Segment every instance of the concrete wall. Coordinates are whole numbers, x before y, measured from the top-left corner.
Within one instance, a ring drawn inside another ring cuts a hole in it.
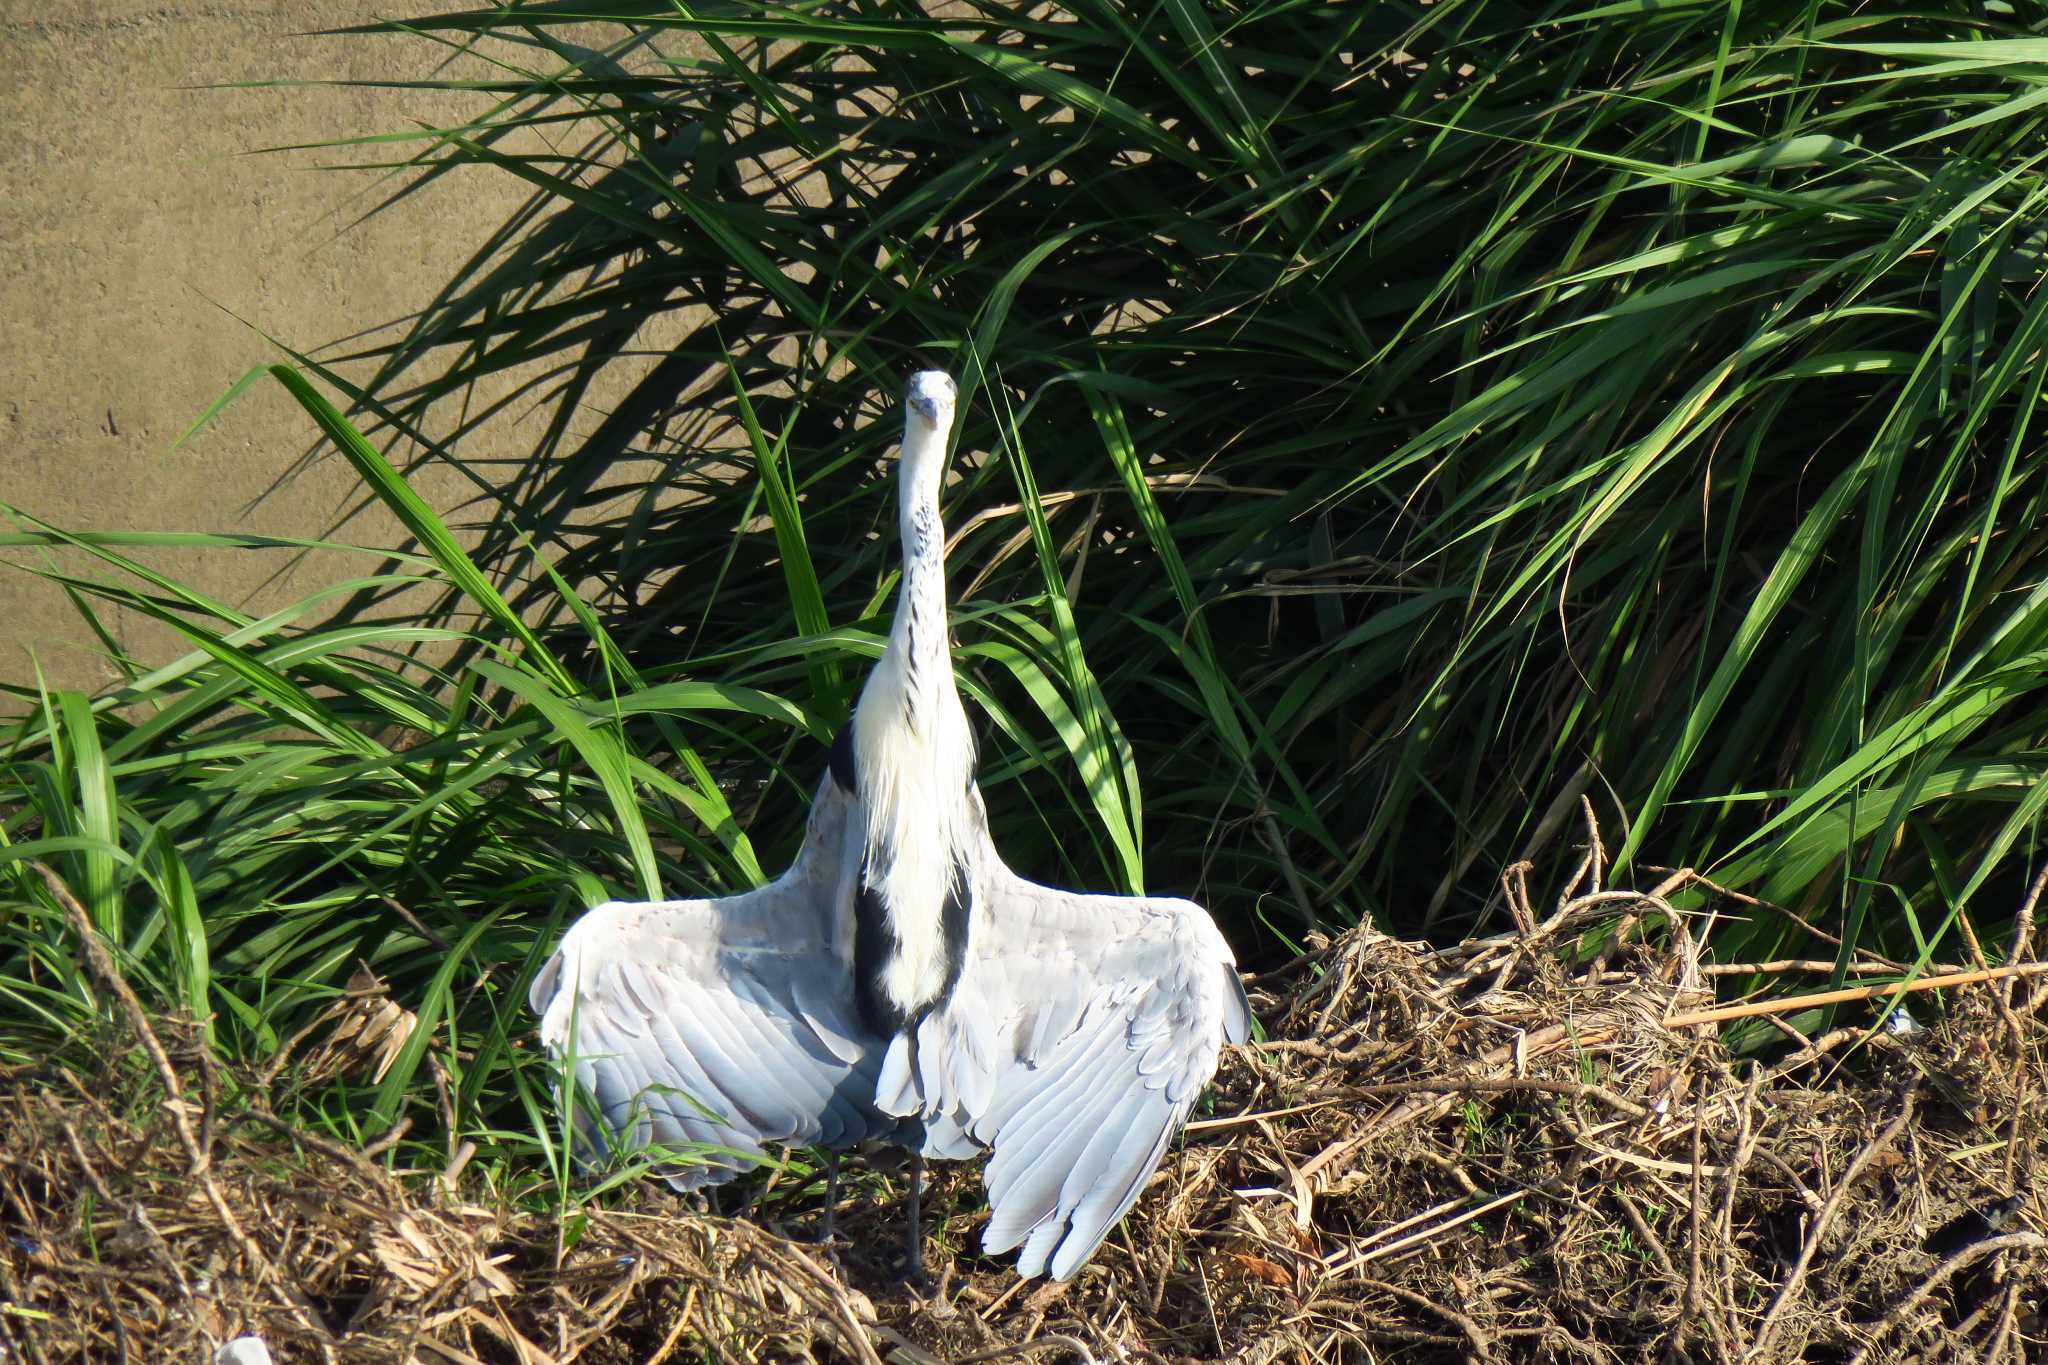
[[[0,501],[68,528],[236,530],[322,536],[358,490],[347,467],[331,457],[280,488],[273,485],[310,445],[311,424],[280,389],[266,380],[175,453],[171,442],[249,367],[282,357],[255,328],[306,350],[415,310],[526,196],[511,177],[480,171],[347,228],[380,194],[369,175],[315,170],[320,163],[374,159],[354,152],[251,154],[261,148],[456,121],[482,106],[471,97],[358,89],[216,90],[197,85],[290,78],[380,79],[433,76],[438,50],[418,39],[298,36],[398,12],[363,0],[232,0],[190,5],[143,0],[0,0],[0,132]],[[116,677],[61,592],[17,570],[25,553],[0,550],[0,681],[25,682],[38,664],[52,683],[96,689]],[[369,566],[361,560],[312,560],[278,582],[282,556],[179,551],[147,557],[250,611],[269,610]],[[152,662],[168,658],[176,640],[144,620],[114,617],[124,647]],[[359,517],[338,534],[357,543],[395,544],[396,527],[375,515]],[[461,496],[458,484],[427,479],[421,491],[445,507]]]

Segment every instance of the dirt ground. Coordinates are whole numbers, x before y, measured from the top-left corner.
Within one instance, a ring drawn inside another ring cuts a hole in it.
[[[2016,913],[2014,952],[1930,967],[1960,981],[1908,997],[1916,1028],[1889,1023],[1869,998],[1845,1000],[1828,1032],[1803,1031],[1835,948],[1816,932],[1813,960],[1709,965],[1696,950],[1701,924],[1670,909],[1685,872],[1638,891],[1602,887],[1596,843],[1570,886],[1540,905],[1512,868],[1502,885],[1517,931],[1440,950],[1353,931],[1250,983],[1266,1041],[1228,1056],[1211,1098],[1125,1224],[1072,1283],[1026,1282],[974,1249],[983,1219],[977,1163],[945,1168],[929,1201],[925,1292],[897,1279],[900,1174],[871,1167],[845,1184],[836,1258],[815,1244],[823,1182],[789,1167],[750,1186],[746,1217],[713,1217],[646,1183],[561,1221],[512,1207],[469,1173],[451,1136],[444,1168],[393,1171],[381,1157],[396,1135],[352,1151],[271,1117],[273,1088],[369,1064],[406,1015],[371,983],[267,1076],[221,1076],[184,1026],[129,1010],[119,1055],[140,1059],[93,1086],[56,1067],[0,1076],[0,1357],[35,1362],[198,1361],[229,1336],[259,1333],[281,1360],[655,1364],[675,1360],[987,1361],[1000,1358],[1285,1361],[2022,1361],[2048,1358],[2048,1214],[2042,1190],[2047,982],[2032,948],[2035,895]],[[1763,1003],[1714,1005],[1715,985],[1781,981]],[[1713,914],[1767,911],[1723,894]],[[1859,955],[1850,979],[1898,967]]]
[[[311,352],[403,321],[429,301],[531,192],[513,177],[477,172],[364,217],[397,183],[381,175],[319,168],[393,156],[391,147],[263,152],[267,149],[467,120],[482,98],[430,91],[206,87],[295,79],[381,80],[462,76],[443,48],[414,38],[313,37],[314,32],[412,11],[355,0],[232,0],[198,6],[143,0],[0,1],[0,56],[10,74],[0,96],[0,316],[0,502],[69,530],[178,530],[323,538],[362,492],[344,461],[330,460],[279,483],[311,444],[312,425],[277,385],[255,386],[186,445],[171,446],[250,367],[286,358],[270,340]],[[118,677],[62,592],[14,567],[43,561],[77,569],[83,557],[0,550],[0,678],[96,690]],[[281,552],[147,551],[143,557],[218,598],[260,615],[368,568],[360,558],[317,556],[287,571]],[[547,415],[524,404],[465,444],[475,456],[533,447]],[[125,649],[155,664],[183,649],[164,627],[110,612],[112,630]],[[399,541],[397,523],[371,511],[333,532],[346,542],[385,548]],[[592,425],[639,376],[633,363],[614,364],[586,400]],[[446,513],[474,494],[466,480],[428,470],[418,490]]]

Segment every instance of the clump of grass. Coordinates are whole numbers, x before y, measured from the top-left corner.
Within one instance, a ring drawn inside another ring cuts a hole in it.
[[[1443,936],[1494,922],[1493,873],[1551,833],[1582,792],[1630,815],[1622,861],[1694,861],[1736,886],[1922,960],[1980,895],[2010,892],[2043,805],[2041,472],[2042,178],[2035,22],[2011,6],[1434,4],[1129,7],[1082,0],[1044,13],[1003,4],[581,5],[572,17],[528,9],[428,15],[407,30],[491,62],[490,108],[467,126],[405,134],[402,194],[487,167],[535,186],[533,215],[487,249],[400,341],[356,355],[379,365],[365,419],[380,439],[432,428],[436,408],[518,362],[545,374],[516,396],[570,409],[594,372],[662,331],[665,356],[596,435],[571,444],[568,422],[493,492],[476,562],[529,619],[569,620],[543,561],[574,585],[649,682],[735,676],[787,641],[868,619],[885,596],[892,553],[873,480],[890,434],[874,403],[915,353],[963,378],[965,478],[953,492],[962,661],[987,716],[1004,844],[1075,882],[1198,886],[1245,938],[1364,918]],[[824,663],[789,694],[821,716],[840,713],[858,672]],[[1761,957],[1794,930],[1767,916],[1735,950]],[[521,130],[546,130],[555,155],[510,151]],[[462,458],[463,415],[429,458]],[[733,446],[752,449],[761,475],[733,478]]]

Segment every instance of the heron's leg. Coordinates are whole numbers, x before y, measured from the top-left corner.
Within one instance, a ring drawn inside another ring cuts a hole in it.
[[[827,1176],[826,1207],[818,1241],[830,1250],[836,1235],[836,1212],[839,1199],[839,1158],[837,1152],[825,1151],[823,1155]]]
[[[922,1257],[921,1216],[922,1191],[926,1162],[922,1151],[914,1154],[911,1161],[907,1199],[907,1227],[908,1233],[904,1278],[915,1287],[922,1288],[926,1283]]]

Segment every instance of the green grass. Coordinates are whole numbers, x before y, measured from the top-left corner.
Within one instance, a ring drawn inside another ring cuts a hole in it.
[[[529,395],[561,403],[646,324],[694,301],[718,306],[635,395],[642,413],[670,412],[680,384],[724,371],[734,392],[646,443],[706,504],[668,512],[616,465],[633,430],[546,452],[506,481],[480,558],[504,582],[559,536],[562,571],[632,622],[626,648],[658,672],[872,610],[890,569],[874,467],[889,430],[865,419],[914,354],[953,366],[967,384],[963,447],[998,453],[953,494],[954,517],[1036,490],[1075,495],[1028,516],[1036,561],[1016,553],[1014,512],[963,537],[955,560],[981,579],[963,643],[1039,623],[1038,662],[1071,704],[1070,772],[1028,778],[1037,799],[1088,818],[1094,850],[1058,870],[1091,881],[1200,880],[1226,909],[1275,898],[1274,916],[1455,931],[1489,920],[1493,869],[1528,849],[1559,792],[1598,792],[1628,859],[1692,860],[1770,898],[1863,923],[1881,901],[1889,948],[1913,947],[1900,906],[1933,927],[1992,885],[2005,899],[2038,815],[2038,438],[2043,264],[2040,39],[1996,5],[1895,12],[1828,4],[1072,6],[1034,19],[988,4],[941,22],[906,4],[777,7],[594,4],[573,13],[620,18],[616,47],[568,49],[527,11],[433,16],[413,28],[501,63],[492,115],[471,128],[409,134],[401,193],[474,162],[522,175],[540,192],[527,236],[486,252],[402,342],[370,353],[393,431],[516,360],[557,366]],[[717,422],[746,429],[768,472],[758,484],[698,480]],[[500,151],[522,127],[548,128],[560,158]],[[608,522],[576,515],[601,492],[636,500]],[[654,604],[632,589],[656,565],[679,569]],[[774,539],[733,532],[764,501]],[[426,346],[460,340],[455,364],[428,364]]]
[[[447,194],[460,175],[514,174],[535,201],[391,342],[297,366],[278,375],[414,538],[415,553],[349,583],[354,613],[247,619],[129,561],[149,539],[81,536],[106,573],[69,583],[84,611],[113,601],[174,623],[194,651],[94,700],[18,687],[33,713],[1,743],[3,1056],[64,1032],[96,1008],[21,858],[50,860],[164,1001],[211,1002],[222,1047],[257,1056],[367,959],[439,1025],[467,1124],[507,1113],[524,1059],[523,981],[565,918],[600,895],[729,890],[777,868],[798,835],[803,797],[879,643],[895,575],[886,456],[903,371],[936,362],[962,378],[961,480],[948,490],[961,678],[982,731],[996,836],[1020,867],[1073,884],[1199,892],[1254,959],[1320,922],[1450,934],[1499,926],[1496,871],[1524,853],[1566,855],[1559,819],[1591,795],[1624,868],[1684,863],[1907,960],[1942,952],[1963,912],[1998,943],[2038,841],[2048,746],[2048,567],[2042,434],[2048,39],[2022,7],[1800,3],[1071,4],[1038,15],[987,3],[938,21],[911,4],[589,3],[416,19],[411,40],[491,62],[470,124],[335,142],[335,161],[387,171],[390,195]],[[491,414],[532,403],[554,419],[533,451],[491,466],[464,439]],[[462,465],[483,491],[452,532],[404,485],[419,460]],[[1741,959],[1804,943],[1786,918],[1723,921],[1714,948]],[[589,432],[568,417],[612,364],[646,374]],[[413,1052],[372,1099],[377,1117],[430,1101]],[[603,48],[571,46],[567,25],[610,16]],[[519,366],[539,377],[487,402],[469,399]],[[428,611],[397,603],[420,582],[443,593]]]

